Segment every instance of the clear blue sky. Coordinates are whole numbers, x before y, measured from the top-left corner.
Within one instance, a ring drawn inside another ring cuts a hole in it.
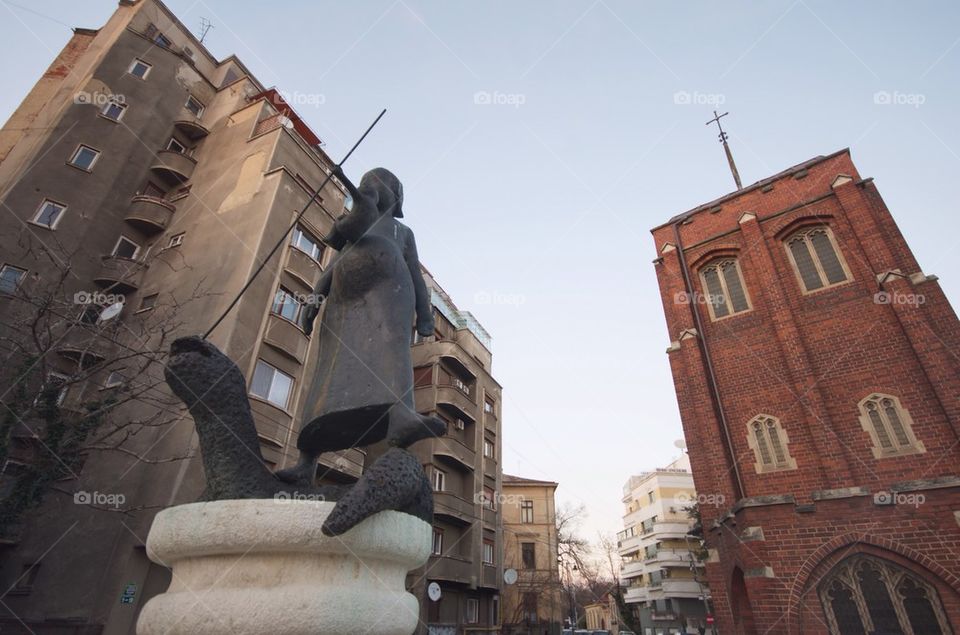
[[[875,180],[925,272],[938,274],[949,298],[960,300],[960,237],[956,197],[948,193],[960,168],[960,5],[954,2],[837,2],[810,0],[756,2],[502,1],[243,2],[220,0],[168,0],[168,5],[195,31],[203,15],[215,24],[205,43],[218,58],[235,52],[264,83],[293,94],[299,111],[338,159],[383,106],[390,112],[345,168],[353,178],[377,164],[392,169],[405,183],[407,221],[417,234],[422,259],[462,309],[472,310],[494,337],[494,374],[504,387],[503,434],[505,472],[560,481],[559,499],[586,503],[590,516],[583,528],[591,535],[620,528],[620,488],[629,475],[667,462],[678,453],[673,443],[682,433],[665,349],[668,341],[651,260],[656,256],[648,230],[671,216],[734,189],[715,131],[704,126],[714,106],[732,112],[724,121],[745,184],[792,165],[849,146],[861,173]],[[68,39],[68,26],[100,27],[116,6],[111,0],[22,2],[30,11],[0,0],[0,53],[5,61],[0,115],[5,120]],[[875,103],[882,90],[892,103]]]

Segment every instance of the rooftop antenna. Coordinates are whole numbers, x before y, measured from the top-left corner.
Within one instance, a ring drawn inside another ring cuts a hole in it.
[[[723,146],[736,186],[738,190],[742,189],[741,180],[728,143],[728,137],[727,132],[723,131],[720,119],[730,113],[728,112],[719,115],[714,109],[714,118],[705,123],[709,126],[712,122],[717,124],[719,131],[719,139]]]
[[[201,17],[200,20],[201,24],[199,42],[203,43],[205,38],[208,33],[214,26],[211,21],[204,17]]]

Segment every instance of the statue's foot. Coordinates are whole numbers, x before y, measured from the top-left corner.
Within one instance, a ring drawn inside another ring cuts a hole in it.
[[[276,471],[274,474],[279,480],[285,483],[305,486],[313,486],[316,472],[316,456],[313,456],[301,454],[300,458],[297,464],[292,467]]]
[[[412,413],[413,416],[395,419],[392,417],[388,428],[387,441],[389,445],[401,448],[406,448],[416,442],[424,439],[440,437],[445,435],[447,431],[447,424],[439,418]]]

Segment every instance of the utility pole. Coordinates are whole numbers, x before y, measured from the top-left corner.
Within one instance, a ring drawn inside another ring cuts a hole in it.
[[[728,112],[719,115],[714,109],[714,118],[705,123],[709,126],[712,122],[718,124],[719,133],[718,137],[723,146],[737,189],[738,190],[742,189],[741,180],[728,143],[728,137],[727,132],[723,131],[720,119],[730,113]]]

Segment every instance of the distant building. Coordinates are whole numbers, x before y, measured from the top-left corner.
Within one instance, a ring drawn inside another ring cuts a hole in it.
[[[619,635],[620,631],[620,623],[619,612],[616,601],[612,594],[607,594],[595,603],[589,604],[584,607],[585,612],[586,630],[604,630],[608,631],[613,635]]]
[[[700,543],[687,535],[694,522],[685,509],[697,500],[689,459],[685,455],[665,467],[630,477],[623,489],[622,501],[625,505],[624,528],[617,536],[619,552],[622,560],[621,583],[626,589],[624,599],[646,631],[652,633],[696,633],[696,627],[706,619],[704,599],[710,595],[705,583],[703,563],[695,556]]]
[[[558,539],[556,519],[555,494],[558,483],[504,475],[499,499],[503,516],[503,536],[504,569],[517,571],[516,583],[503,585],[503,605],[502,622],[504,635],[556,635],[561,631],[564,613],[558,559]]]
[[[676,216],[653,230],[657,273],[670,341],[668,352],[698,493],[714,502],[700,505],[710,555],[707,566],[719,633],[843,633],[956,633],[960,628],[960,322],[935,277],[922,270],[872,179],[861,177],[847,149],[811,159]],[[921,194],[930,184],[914,179],[904,190]],[[924,214],[907,199],[903,214]],[[926,219],[945,232],[945,219]]]

